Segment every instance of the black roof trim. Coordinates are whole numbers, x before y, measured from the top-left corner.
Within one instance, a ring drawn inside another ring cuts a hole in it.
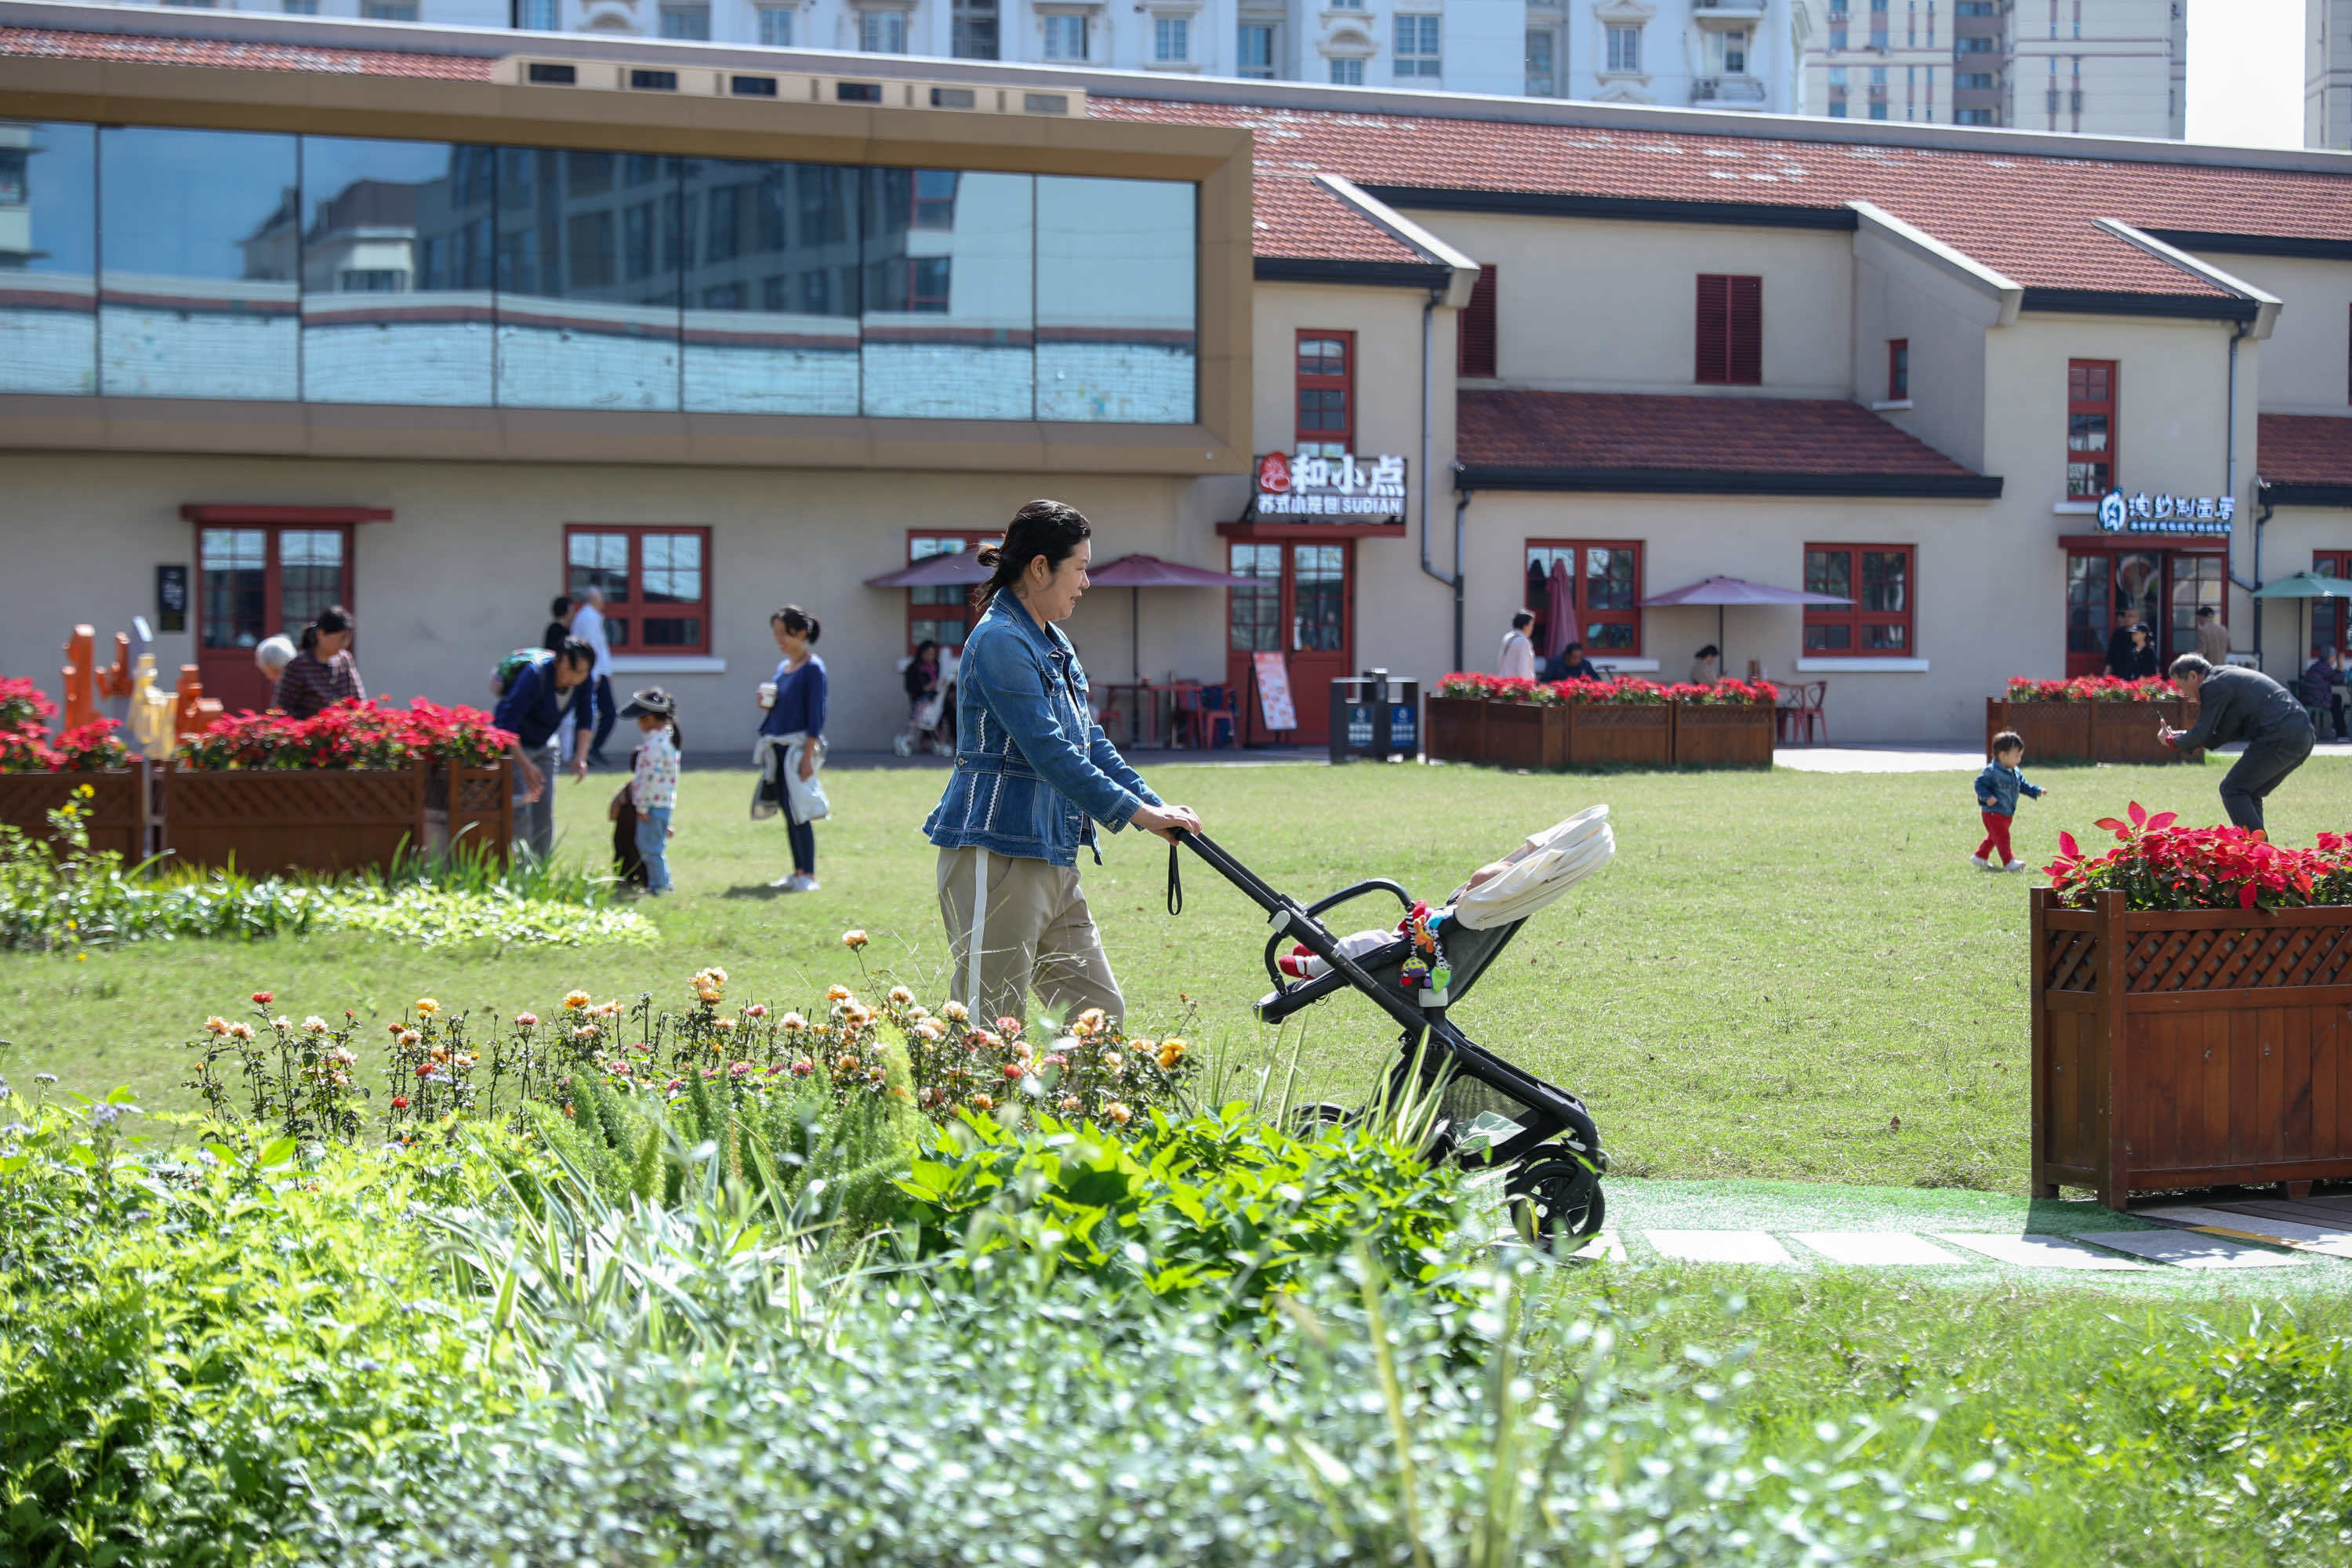
[[[2152,294],[2124,291],[2028,286],[2024,289],[2021,308],[2028,311],[2228,321],[2251,322],[2260,310],[2256,301],[2231,295]]]
[[[2352,261],[2352,240],[2276,235],[2253,235],[2212,231],[2148,227],[2142,226],[2142,231],[2165,243],[2190,252],[2217,251],[2232,254]]]
[[[1452,268],[1437,264],[1261,256],[1255,259],[1254,277],[1257,281],[1331,284],[1349,286],[1440,289],[1447,287],[1453,277]]]
[[[2352,508],[2352,484],[2273,482],[2264,481],[2259,487],[2259,500],[2270,505]]]
[[[1858,216],[1845,205],[1832,206],[1603,196],[1539,192],[1500,191],[1359,183],[1369,195],[1391,206],[1448,211],[1824,230],[1852,232],[1858,227]]]
[[[1729,494],[1772,496],[1824,496],[1990,500],[2000,497],[2004,481],[1998,475],[1815,474],[1704,470],[1535,468],[1456,464],[1455,487],[1459,490],[1588,491],[1631,493]]]

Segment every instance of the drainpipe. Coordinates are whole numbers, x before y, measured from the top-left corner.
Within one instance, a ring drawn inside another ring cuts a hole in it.
[[[1436,570],[1431,555],[1431,534],[1434,491],[1433,468],[1433,411],[1434,396],[1433,321],[1435,309],[1443,302],[1447,289],[1444,286],[1432,290],[1423,307],[1422,350],[1420,482],[1421,568],[1425,574],[1454,590],[1453,669],[1463,668],[1464,613],[1463,593],[1464,514],[1467,502],[1466,494],[1456,507],[1452,574]]]
[[[2275,509],[2268,500],[2264,500],[2254,521],[2253,567],[2257,586],[2261,579],[2263,528]],[[2257,659],[2257,669],[2262,668],[2263,646],[2263,601],[2254,600],[2254,649]]]
[[[2252,321],[2238,321],[2227,344],[2227,402],[2225,411],[2225,479],[2228,493],[2235,499],[2239,493],[2239,471],[2236,422],[2239,374],[2239,344],[2252,332]],[[2253,575],[2251,583],[2238,577],[2233,569],[2224,573],[2228,580],[2251,594],[2262,584],[2262,520],[2255,522],[2252,566]],[[2258,668],[2262,648],[2262,604],[2252,600]]]

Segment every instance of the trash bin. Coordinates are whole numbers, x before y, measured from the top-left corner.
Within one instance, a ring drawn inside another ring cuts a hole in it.
[[[1372,668],[1356,676],[1338,678],[1330,685],[1329,758],[1335,765],[1355,758],[1414,760],[1418,753],[1419,690],[1417,681],[1391,677],[1384,668]]]

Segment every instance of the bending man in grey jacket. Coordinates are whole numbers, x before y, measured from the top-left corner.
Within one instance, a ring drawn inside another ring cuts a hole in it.
[[[2219,795],[2232,823],[2242,828],[2264,827],[2263,800],[2308,757],[2314,745],[2314,731],[2304,707],[2285,687],[2254,668],[2233,666],[2216,668],[2198,654],[2184,654],[2174,661],[2168,673],[2187,699],[2200,703],[2198,722],[2187,731],[2160,724],[2159,739],[2185,752],[2242,741],[2246,748],[2221,782]]]

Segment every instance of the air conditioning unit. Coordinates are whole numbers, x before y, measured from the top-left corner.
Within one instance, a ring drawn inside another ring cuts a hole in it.
[[[624,91],[788,102],[1081,119],[1087,117],[1087,95],[1081,89],[1012,87],[767,71],[757,68],[693,67],[518,55],[502,58],[493,65],[492,79],[499,84],[565,90]]]

